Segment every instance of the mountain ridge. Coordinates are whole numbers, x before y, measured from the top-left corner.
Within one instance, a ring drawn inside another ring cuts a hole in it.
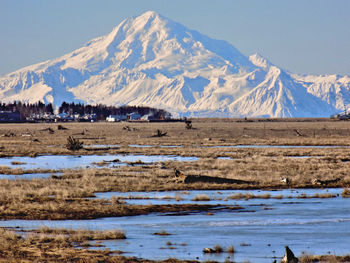
[[[240,53],[234,46],[223,40],[216,40],[201,34],[152,11],[148,11],[142,15],[125,19],[108,34],[88,41],[84,46],[57,58],[29,66],[0,77],[0,101],[4,102],[18,100],[29,102],[43,101],[59,104],[63,101],[77,101],[92,104],[100,103],[117,106],[129,104],[162,108],[176,115],[202,117],[327,117],[345,108],[350,102],[350,78],[346,76],[332,75],[314,76],[293,74],[278,67],[259,54],[254,54],[248,57]]]

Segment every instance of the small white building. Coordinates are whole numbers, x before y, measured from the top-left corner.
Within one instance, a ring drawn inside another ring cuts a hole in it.
[[[141,120],[146,121],[154,120],[155,119],[153,115],[147,114],[149,115],[145,115],[141,117]]]
[[[114,122],[125,121],[127,118],[127,116],[123,115],[109,115],[106,119],[107,122]]]

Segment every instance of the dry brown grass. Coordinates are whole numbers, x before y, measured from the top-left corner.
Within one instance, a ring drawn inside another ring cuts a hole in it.
[[[20,155],[31,155],[40,153],[51,154],[72,154],[65,147],[67,137],[72,136],[84,142],[84,145],[98,144],[121,145],[120,149],[111,149],[107,152],[136,152],[170,153],[181,152],[184,148],[196,146],[249,144],[269,144],[276,145],[280,144],[299,145],[342,145],[349,140],[350,129],[346,122],[323,119],[316,122],[312,120],[308,121],[293,119],[278,122],[274,121],[264,122],[259,121],[247,122],[231,119],[194,119],[192,123],[197,129],[185,129],[184,123],[130,123],[131,131],[124,130],[125,123],[66,123],[68,130],[58,130],[58,124],[0,124],[0,135],[12,132],[15,137],[0,137],[0,144],[3,156]],[[137,148],[130,149],[129,144],[154,145],[183,145],[183,148]],[[167,136],[161,137],[152,137],[157,130],[167,130]],[[79,150],[76,154],[91,154],[95,151]],[[54,134],[42,130],[49,127],[54,130]],[[295,130],[304,135],[299,137]],[[32,136],[22,136],[25,132]],[[33,139],[39,139],[39,142],[33,142]],[[56,147],[47,147],[55,144]]]
[[[302,194],[297,196],[297,198],[302,199],[319,198],[334,198],[338,196],[336,194],[326,193],[317,193],[312,195]]]
[[[160,230],[162,231],[153,233],[153,235],[166,236],[172,235],[172,234],[165,231],[166,230]]]
[[[348,262],[350,262],[350,255],[339,256],[333,255],[314,255],[310,253],[307,253],[303,252],[301,256],[298,258],[300,263],[314,263],[318,262],[329,263]]]
[[[131,131],[123,130],[124,123],[66,123],[67,130],[58,130],[57,124],[0,124],[0,135],[11,132],[16,135],[12,137],[0,137],[0,156],[51,154],[153,154],[189,156],[199,156],[199,160],[195,162],[162,162],[149,165],[122,166],[115,168],[64,170],[64,175],[56,178],[32,180],[1,180],[0,189],[0,218],[62,218],[68,215],[72,218],[79,218],[85,213],[90,218],[106,216],[131,214],[130,209],[118,198],[107,200],[89,200],[85,198],[94,196],[94,192],[123,191],[151,191],[209,189],[267,189],[317,187],[341,187],[345,189],[350,186],[350,162],[348,156],[348,148],[211,148],[202,146],[225,146],[241,144],[341,145],[349,141],[350,129],[346,122],[323,120],[317,122],[292,119],[284,122],[244,122],[240,120],[219,119],[201,120],[194,119],[193,124],[196,129],[185,129],[183,123],[130,123]],[[174,167],[186,175],[200,175],[242,180],[252,182],[244,184],[189,183],[177,182],[174,177]],[[73,153],[65,148],[66,138],[73,135],[86,145],[99,144],[120,145],[119,148],[100,150],[80,150]],[[21,174],[29,172],[58,172],[51,170],[39,170],[25,171],[20,168],[0,167],[0,174]],[[330,181],[339,178],[340,180],[329,185],[316,185],[312,183],[315,178]],[[136,213],[148,213],[154,210],[165,210],[165,208],[139,208]],[[157,130],[168,130],[167,136],[156,138],[152,137]],[[159,147],[136,148],[127,146],[131,144],[154,145]],[[291,180],[288,185],[281,182],[281,176],[287,177]],[[184,147],[163,148],[159,145],[180,145]],[[232,157],[230,160],[217,160],[218,156]],[[310,158],[290,158],[287,156],[305,156],[314,156]],[[54,130],[54,134],[42,130],[49,127]],[[328,195],[319,195],[314,198],[332,197]],[[296,136],[295,129],[305,136]],[[34,138],[39,138],[39,142],[33,142]],[[31,137],[20,135],[30,133]],[[246,195],[239,198],[253,198]],[[266,195],[258,198],[271,198]],[[175,200],[182,200],[179,195]]]
[[[61,172],[61,170],[45,169],[35,169],[25,170],[21,168],[12,168],[8,166],[0,166],[0,174],[5,174],[21,175],[25,173],[27,174],[44,173],[54,173]]]
[[[194,201],[210,201],[210,197],[206,194],[198,194],[191,200]]]
[[[102,217],[118,216],[142,214],[146,214],[154,212],[181,211],[188,209],[192,210],[211,209],[209,206],[202,206],[198,205],[190,206],[185,205],[163,206],[154,206],[150,205],[144,206],[126,205],[123,201],[118,198],[112,198],[109,200],[85,199],[94,196],[94,192],[117,191],[128,190],[135,187],[143,188],[147,185],[156,185],[161,183],[152,179],[153,177],[141,179],[139,174],[130,173],[130,178],[124,174],[118,175],[113,170],[107,169],[93,169],[89,170],[66,172],[61,179],[12,180],[1,180],[0,189],[0,215],[1,219],[12,218],[35,219],[84,219]]]
[[[235,249],[234,246],[230,245],[232,246],[229,246],[226,250],[226,252],[231,254],[235,253]]]
[[[82,230],[52,229],[48,228],[43,228],[37,231],[31,231],[23,235],[17,234],[15,231],[3,228],[0,228],[0,262],[95,262],[128,263],[135,262],[136,259],[124,257],[120,255],[121,251],[112,251],[102,248],[90,250],[78,247],[93,246],[95,245],[88,242],[92,240],[105,239],[125,238],[125,236],[120,236],[120,231],[112,232],[108,231],[104,232],[98,231],[98,232]],[[161,262],[173,263],[184,262],[188,262],[174,259],[162,261]],[[137,259],[137,262],[143,263],[156,261]]]
[[[326,187],[345,187],[350,184],[350,177],[347,172],[350,168],[347,148],[209,148],[205,146],[225,146],[241,144],[302,145],[342,145],[350,139],[350,129],[346,122],[332,121],[325,119],[316,122],[297,119],[284,120],[284,122],[270,121],[261,122],[257,120],[252,122],[245,122],[241,120],[217,119],[193,119],[196,130],[186,130],[183,123],[130,123],[131,131],[123,130],[124,123],[66,123],[68,130],[57,130],[57,124],[0,124],[0,134],[12,132],[17,136],[0,138],[1,156],[25,155],[34,156],[38,154],[141,154],[152,155],[156,154],[165,155],[196,156],[202,158],[197,162],[181,163],[177,162],[164,162],[158,166],[151,166],[136,162],[130,164],[143,165],[134,170],[146,172],[139,183],[131,184],[135,187],[125,187],[124,191],[141,190],[148,190],[145,184],[159,186],[159,190],[182,189],[178,185],[170,183],[173,168],[179,169],[186,175],[196,175],[215,176],[233,179],[239,179],[257,182],[256,186],[240,185],[236,188],[299,187],[320,187],[311,185],[314,178],[326,180],[341,178],[339,182]],[[100,150],[79,150],[74,153],[65,149],[66,137],[79,133],[83,130],[87,131],[77,139],[84,141],[84,145],[99,144],[118,144],[119,148]],[[185,186],[190,189],[197,188],[217,188],[228,189],[236,186],[195,184],[191,186]],[[184,146],[170,148],[154,147],[140,148],[127,146],[130,144],[151,145],[179,145]],[[7,174],[20,174],[24,172],[20,167],[12,169],[4,167],[0,170]],[[168,136],[159,138],[151,137],[156,130],[168,130]],[[289,177],[292,183],[287,186],[280,183],[280,176]],[[40,137],[40,142],[32,142],[31,138],[20,136],[24,133],[30,133],[33,137]],[[41,130],[50,126],[56,133],[52,134]],[[217,156],[229,156],[232,160],[217,160]],[[289,158],[289,156],[315,156],[312,158]],[[297,136],[295,130],[299,131],[303,136]],[[107,163],[100,163],[101,167]]]
[[[255,199],[267,199],[271,198],[271,195],[267,193],[266,194],[256,195],[255,195],[251,193],[238,193],[226,197],[225,200],[231,199],[235,200],[246,199],[244,200]]]
[[[101,231],[97,230],[95,231],[83,229],[74,230],[70,229],[53,228],[47,227],[44,226],[32,232],[43,234],[47,234],[57,236],[61,236],[61,235],[65,236],[72,242],[79,242],[95,240],[109,240],[122,239],[126,239],[126,235],[123,231],[119,229],[113,230]]]

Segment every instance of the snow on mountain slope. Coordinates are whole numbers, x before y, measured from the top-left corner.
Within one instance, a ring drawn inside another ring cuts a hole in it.
[[[298,82],[302,84],[308,91],[311,94],[318,97],[327,103],[342,111],[349,107],[350,103],[350,78],[347,76],[332,75],[312,76],[307,76],[293,75],[293,78]]]
[[[111,105],[144,105],[165,109],[183,116],[214,116],[225,117],[248,116],[290,117],[313,116],[328,116],[336,112],[350,102],[349,77],[313,77],[293,75],[278,68],[259,55],[255,54],[247,58],[234,47],[225,41],[215,40],[189,29],[154,12],[150,11],[139,16],[125,19],[107,35],[92,40],[82,47],[62,57],[27,67],[0,78],[0,101],[22,100],[28,102],[44,101],[59,104],[63,101],[80,101],[91,104],[100,103]]]
[[[307,88],[301,83],[296,82],[290,74],[275,66],[265,59],[256,54],[249,57],[250,59],[255,65],[262,67],[267,73],[264,80],[260,83],[252,90],[234,102],[230,107],[232,112],[238,112],[246,116],[263,116],[267,117],[271,116],[286,117],[296,116],[299,117],[311,117],[328,116],[335,112],[335,108],[319,98],[308,92]]]

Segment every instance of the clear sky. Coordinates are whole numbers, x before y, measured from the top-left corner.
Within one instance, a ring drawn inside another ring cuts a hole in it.
[[[148,10],[153,10],[187,27],[198,31],[213,38],[226,40],[232,44],[246,56],[257,52],[268,59],[273,63],[294,73],[311,74],[333,74],[350,75],[350,0],[166,0],[0,0],[0,76],[29,65],[61,56],[81,46],[91,39],[108,33],[124,19],[131,16],[137,16]]]

